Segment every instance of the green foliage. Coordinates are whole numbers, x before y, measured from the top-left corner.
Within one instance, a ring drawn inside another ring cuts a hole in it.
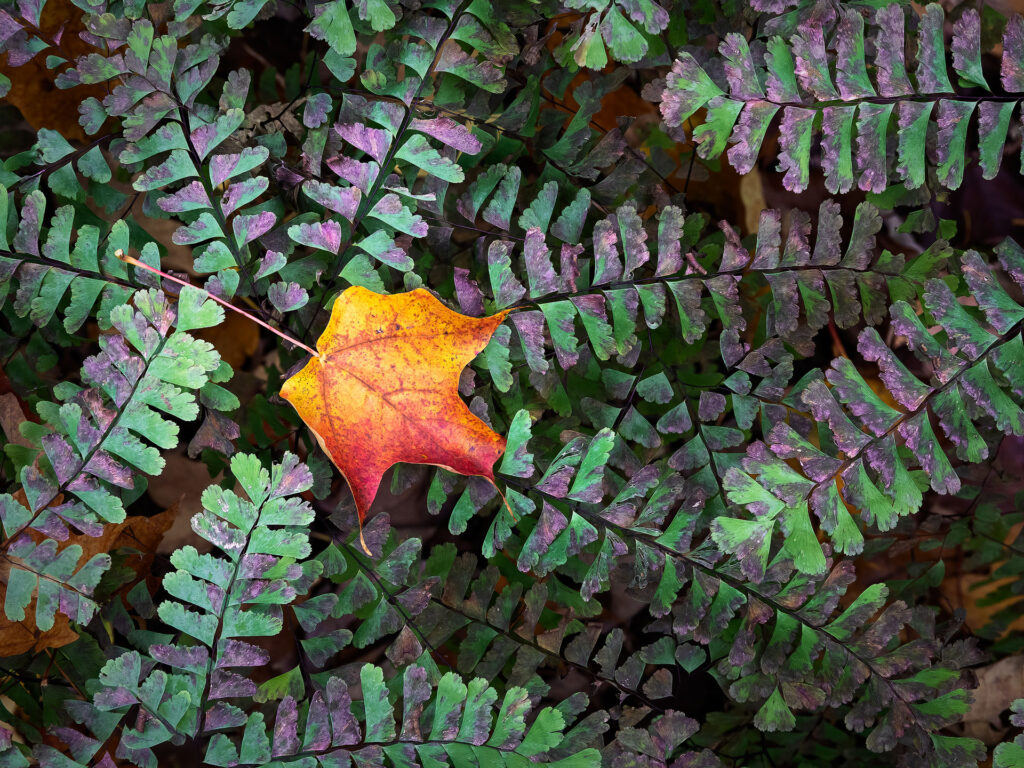
[[[1003,34],[1000,84],[1009,97],[956,93],[949,77],[943,31],[943,7],[930,3],[917,21],[915,87],[909,80],[904,33],[907,13],[898,3],[882,4],[867,19],[874,24],[874,83],[867,71],[864,13],[856,6],[812,13],[792,37],[773,35],[766,41],[763,61],[754,57],[746,39],[736,31],[725,36],[717,49],[728,86],[728,96],[690,53],[682,53],[667,78],[660,111],[670,126],[682,126],[698,109],[707,108],[707,120],[693,131],[702,157],[717,158],[731,141],[728,160],[741,174],[752,170],[771,121],[781,109],[779,166],[786,188],[800,193],[809,186],[812,133],[820,125],[822,161],[826,187],[832,194],[849,192],[855,184],[864,191],[883,192],[894,176],[912,190],[926,184],[926,135],[934,125],[934,183],[955,190],[963,181],[968,125],[976,108],[979,115],[979,160],[984,178],[993,179],[1000,169],[1010,118],[1024,87],[1024,28],[1019,17],[1010,18]],[[953,25],[952,67],[961,88],[992,92],[982,69],[982,19],[977,9],[965,9]],[[886,135],[894,114],[897,139],[896,163],[890,170]]]
[[[1013,768],[1024,764],[1024,745],[1019,734],[1012,742],[1006,742],[997,746],[994,752],[993,765],[997,768]],[[1010,720],[1014,726],[1020,727],[1024,724],[1021,717],[1021,711],[1024,706],[1024,702],[1017,700],[1012,705],[1013,715]]]
[[[229,404],[235,397],[213,382],[226,380],[231,374],[210,344],[193,338],[186,331],[215,325],[223,320],[223,311],[196,289],[186,288],[180,296],[176,311],[161,292],[152,288],[134,295],[136,310],[122,303],[109,310],[109,322],[116,333],[102,337],[100,353],[85,360],[81,386],[66,381],[54,389],[58,402],[40,400],[35,407],[43,423],[24,422],[21,426],[27,445],[8,445],[8,457],[19,472],[24,502],[7,493],[0,496],[0,517],[4,531],[3,556],[10,565],[4,610],[8,618],[19,622],[33,597],[36,601],[35,624],[43,631],[52,627],[57,610],[78,623],[87,625],[97,610],[91,595],[112,559],[103,552],[82,562],[83,549],[77,543],[57,550],[73,529],[87,536],[101,535],[104,525],[125,520],[125,506],[145,492],[145,475],[159,475],[165,464],[158,449],[174,449],[178,443],[178,425],[168,418],[193,419],[199,414],[196,393],[215,399],[218,391]]]

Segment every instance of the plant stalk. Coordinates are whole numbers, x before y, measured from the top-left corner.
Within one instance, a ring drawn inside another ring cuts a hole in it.
[[[225,307],[244,316],[255,323],[275,334],[287,342],[308,352],[314,357],[319,358],[319,354],[316,350],[297,340],[246,311],[211,293],[207,292],[208,297]],[[197,287],[187,282],[142,262],[124,253],[122,249],[117,249],[114,254],[121,260],[138,268],[144,269],[161,276],[166,279],[185,287]]]

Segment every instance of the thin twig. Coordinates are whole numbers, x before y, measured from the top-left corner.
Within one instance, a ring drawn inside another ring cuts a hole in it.
[[[319,358],[319,354],[316,350],[297,340],[246,311],[211,293],[207,292],[209,297],[223,306],[247,318],[278,336],[287,342],[308,352],[314,357]],[[196,287],[189,283],[153,267],[125,254],[122,249],[118,249],[114,254],[120,259],[136,267],[150,271],[184,287]]]

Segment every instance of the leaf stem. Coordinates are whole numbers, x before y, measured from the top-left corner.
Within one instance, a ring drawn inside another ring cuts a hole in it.
[[[519,519],[515,514],[508,501],[505,494],[497,484],[495,479],[493,477],[483,476],[483,477],[490,482],[501,498],[505,508],[508,512],[514,523],[518,523]]]
[[[219,297],[212,293],[207,292],[208,297],[229,309],[244,316],[255,323],[275,334],[287,342],[308,352],[314,357],[319,358],[319,354],[316,350],[297,340],[246,311]],[[138,260],[124,253],[122,249],[116,249],[115,254],[119,259],[136,267],[150,271],[184,287],[195,287],[191,283],[173,276]]]

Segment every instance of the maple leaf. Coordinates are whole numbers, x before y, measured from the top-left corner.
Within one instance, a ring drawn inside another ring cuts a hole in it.
[[[290,402],[349,484],[355,500],[360,529],[386,470],[398,462],[436,465],[464,475],[482,476],[494,482],[493,465],[505,450],[505,440],[471,412],[457,392],[461,371],[485,346],[508,312],[475,319],[450,310],[425,289],[384,296],[356,286],[346,289],[335,302],[329,323],[317,343],[318,354],[282,385],[281,396]]]

